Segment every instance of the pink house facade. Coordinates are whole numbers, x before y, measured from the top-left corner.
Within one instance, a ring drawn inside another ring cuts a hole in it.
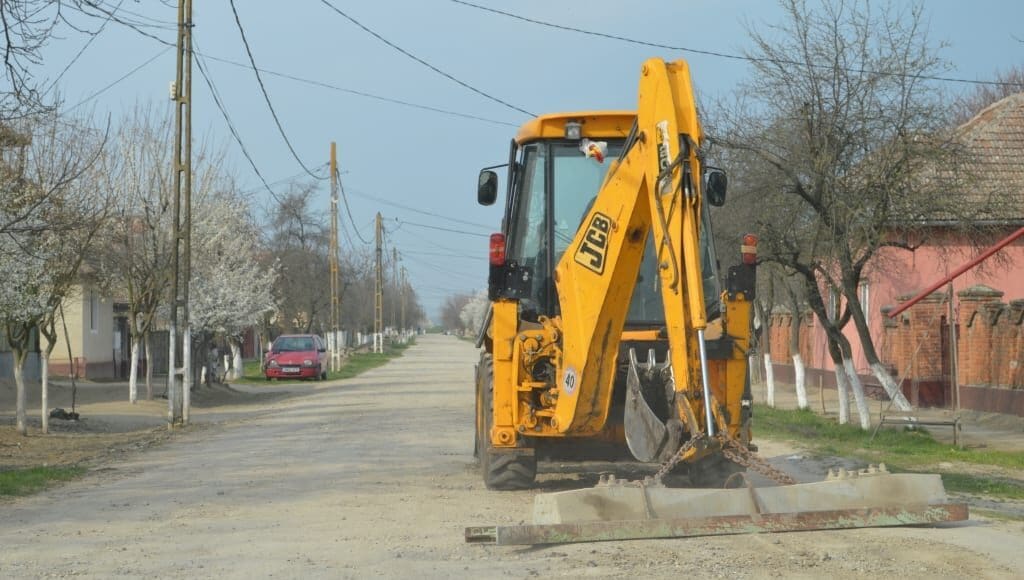
[[[901,379],[904,392],[917,405],[952,407],[955,403],[952,385],[959,383],[960,408],[1024,415],[1024,270],[1024,236],[951,282],[959,352],[953,362],[949,341],[949,286],[944,287],[893,319],[887,313],[977,256],[985,248],[937,228],[928,244],[914,251],[886,249],[873,264],[860,291],[877,352],[894,377]],[[961,139],[978,158],[978,173],[984,187],[1008,192],[1021,200],[1017,214],[1008,216],[995,227],[1001,238],[1024,226],[1024,92],[994,103],[960,128]],[[834,385],[833,369],[823,330],[806,312],[802,317],[800,348],[812,384]],[[792,376],[789,342],[792,313],[774,313],[770,325],[771,349],[776,375],[785,380]],[[869,389],[878,384],[871,373],[852,324],[845,330],[854,349],[854,363]]]

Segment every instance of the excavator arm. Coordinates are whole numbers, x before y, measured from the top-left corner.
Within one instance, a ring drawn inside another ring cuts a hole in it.
[[[631,296],[649,232],[653,231],[665,316],[676,414],[687,433],[715,432],[709,406],[700,403],[710,398],[704,350],[701,346],[707,324],[699,241],[702,206],[700,144],[702,138],[687,63],[651,59],[644,63],[640,81],[637,120],[620,158],[611,165],[605,180],[571,245],[559,261],[555,277],[561,309],[562,360],[555,417],[559,430],[590,434],[602,428],[607,418],[618,349]]]

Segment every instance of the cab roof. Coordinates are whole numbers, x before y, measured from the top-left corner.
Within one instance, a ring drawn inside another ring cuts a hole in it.
[[[528,142],[540,139],[565,138],[565,122],[570,121],[580,121],[582,125],[582,136],[590,138],[625,138],[634,124],[636,113],[632,111],[589,111],[587,112],[577,112],[557,113],[542,115],[528,121],[521,126],[515,138],[517,144],[521,145]]]

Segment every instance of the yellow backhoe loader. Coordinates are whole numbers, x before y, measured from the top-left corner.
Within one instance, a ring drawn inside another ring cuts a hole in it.
[[[543,115],[524,123],[511,144],[502,232],[491,235],[488,289],[491,306],[477,344],[483,348],[476,375],[476,451],[487,488],[497,490],[525,489],[534,485],[538,456],[574,450],[627,448],[635,459],[660,466],[653,477],[631,486],[613,480],[570,500],[553,493],[537,498],[534,529],[503,534],[530,543],[618,537],[652,537],[653,531],[626,525],[632,535],[609,535],[629,513],[605,508],[631,496],[640,518],[657,524],[734,516],[728,509],[696,513],[665,506],[679,504],[717,505],[709,495],[677,501],[660,481],[668,472],[685,473],[695,487],[718,487],[733,474],[749,468],[784,485],[796,482],[758,457],[751,439],[752,403],[747,368],[756,267],[756,236],[744,237],[739,264],[730,268],[720,284],[708,208],[726,202],[726,173],[703,164],[701,132],[687,63],[650,59],[642,65],[637,110]],[[498,197],[497,166],[479,173],[478,202],[491,206]],[[929,496],[930,521],[956,517],[942,495]],[[496,528],[467,529],[469,541],[500,541]],[[751,487],[748,494],[755,506],[776,502],[776,513],[798,512],[784,500],[758,499]],[[907,483],[903,503],[916,504],[918,485]],[[878,482],[898,477],[875,468],[870,475]],[[583,533],[579,523],[602,526]],[[858,477],[842,477],[832,490]],[[801,485],[790,485],[791,493],[802,496]],[[935,513],[934,504],[943,505],[941,518]],[[741,501],[740,520],[749,511]],[[605,505],[597,511],[579,505]],[[558,525],[572,527],[569,536]]]

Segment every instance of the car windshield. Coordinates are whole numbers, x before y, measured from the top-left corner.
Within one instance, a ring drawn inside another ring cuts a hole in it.
[[[277,339],[273,350],[280,352],[301,351],[310,351],[314,350],[313,340],[309,337],[282,337]]]

